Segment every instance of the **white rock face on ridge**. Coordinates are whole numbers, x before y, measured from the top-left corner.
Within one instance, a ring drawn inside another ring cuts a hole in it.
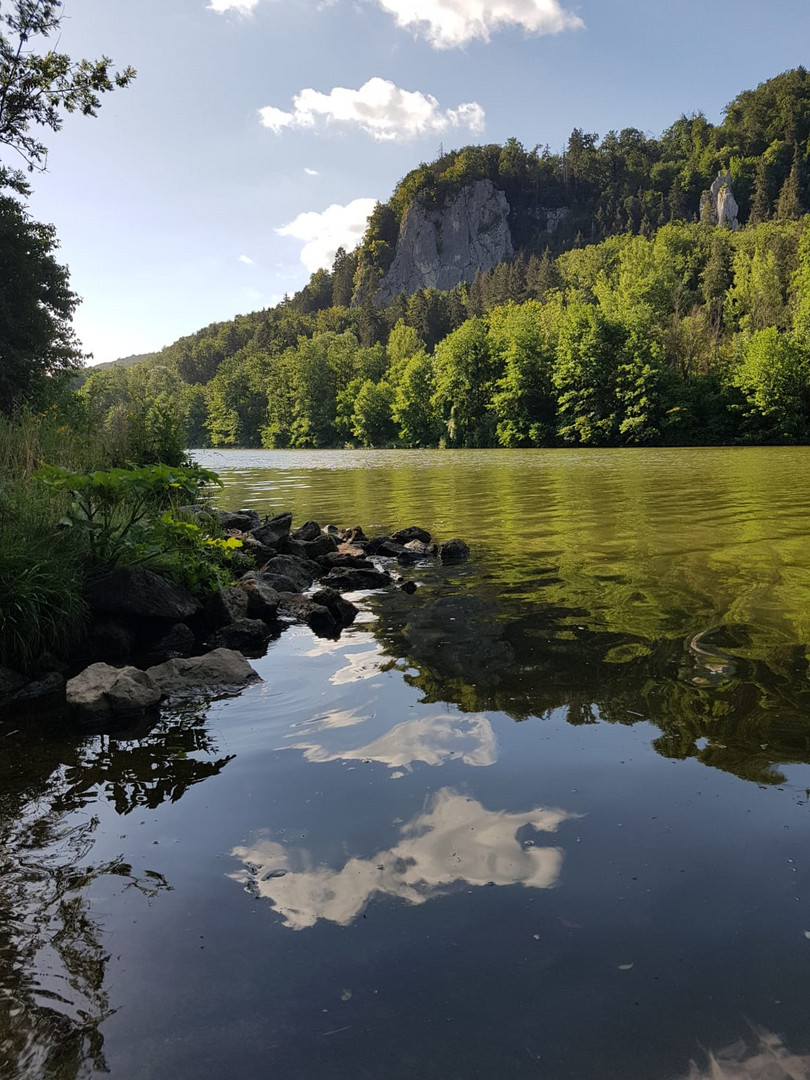
[[[375,296],[377,302],[386,303],[401,292],[410,293],[431,287],[447,291],[464,281],[472,281],[479,270],[487,270],[515,255],[508,220],[510,208],[504,193],[494,187],[490,180],[479,180],[463,189],[440,210],[429,210],[416,204],[410,207],[401,224],[395,257]]]
[[[710,224],[728,227],[733,231],[739,230],[738,214],[739,207],[733,194],[731,174],[721,170],[708,191],[701,196],[700,207],[700,216],[703,221],[707,217]]]

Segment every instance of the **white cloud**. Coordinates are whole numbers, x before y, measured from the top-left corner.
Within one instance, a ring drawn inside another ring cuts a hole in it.
[[[349,250],[353,249],[362,237],[365,230],[368,217],[376,205],[376,200],[369,198],[359,198],[346,205],[333,204],[321,213],[315,212],[302,213],[292,222],[276,230],[279,236],[288,236],[305,242],[301,254],[301,260],[311,274],[320,268],[330,269],[337,249],[342,246]]]
[[[566,30],[583,28],[584,24],[580,17],[562,7],[560,0],[375,0],[380,7],[394,16],[398,26],[411,29],[422,34],[437,48],[449,48],[462,46],[474,39],[489,41],[492,32],[508,26],[517,26],[532,34],[555,34]]]
[[[312,177],[315,177],[320,175],[318,170],[310,169],[312,168],[305,167],[304,170],[305,174]]]
[[[211,0],[210,4],[208,5],[209,9],[219,13],[223,13],[233,9],[239,14],[245,15],[250,14],[260,1],[258,0]]]
[[[474,102],[461,104],[455,109],[442,109],[436,98],[418,91],[407,91],[380,77],[373,77],[357,90],[335,86],[328,94],[310,88],[302,90],[293,100],[293,110],[286,112],[271,105],[259,110],[262,125],[277,134],[286,128],[314,129],[319,123],[355,125],[377,140],[386,141],[409,139],[425,135],[445,132],[452,128],[465,127],[477,134],[483,130],[485,115],[481,106]]]
[[[243,264],[251,266],[255,265],[254,261],[250,256],[244,255],[240,255],[238,261]]]

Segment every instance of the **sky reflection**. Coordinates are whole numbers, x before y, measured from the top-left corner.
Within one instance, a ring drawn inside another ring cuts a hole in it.
[[[396,897],[418,906],[459,886],[516,885],[538,889],[552,889],[559,881],[564,855],[560,848],[538,845],[537,833],[555,833],[562,823],[579,816],[559,809],[537,808],[524,812],[489,811],[476,801],[446,787],[432,795],[421,813],[400,827],[398,843],[367,858],[352,857],[340,869],[316,865],[309,849],[283,845],[267,837],[256,839],[253,844],[235,847],[231,852],[244,866],[230,876],[258,896],[270,901],[288,928],[300,931],[323,919],[345,927],[361,914],[374,896]]]

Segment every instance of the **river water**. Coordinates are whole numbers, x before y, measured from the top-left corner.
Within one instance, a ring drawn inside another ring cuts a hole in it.
[[[21,1080],[111,1076],[116,1080],[259,1080],[537,1077],[546,1080],[675,1080],[686,1076],[809,1077],[810,1054],[810,452],[807,448],[649,451],[405,452],[199,452],[198,459],[226,481],[220,504],[381,531],[414,523],[470,542],[470,563],[404,569],[420,588],[363,596],[361,620],[335,642],[289,627],[255,666],[264,681],[234,698],[167,710],[155,728],[84,737],[47,718],[0,720],[0,1077]]]

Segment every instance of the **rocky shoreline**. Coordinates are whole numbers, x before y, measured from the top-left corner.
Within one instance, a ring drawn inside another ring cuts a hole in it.
[[[242,552],[250,556],[233,584],[200,599],[142,565],[114,568],[91,581],[85,591],[91,623],[78,654],[68,658],[42,657],[32,677],[0,667],[0,707],[5,713],[67,708],[82,722],[103,725],[118,718],[127,720],[157,708],[167,698],[236,691],[259,677],[245,658],[263,656],[270,641],[292,623],[306,624],[316,635],[334,639],[357,618],[358,607],[343,594],[395,587],[407,593],[416,592],[416,583],[403,578],[397,569],[427,562],[460,563],[470,557],[467,543],[456,538],[436,545],[428,531],[416,525],[370,539],[360,526],[344,529],[309,521],[293,531],[291,512],[264,519],[254,510],[222,511],[199,505],[185,508],[190,515],[215,515],[225,537],[239,540]]]

